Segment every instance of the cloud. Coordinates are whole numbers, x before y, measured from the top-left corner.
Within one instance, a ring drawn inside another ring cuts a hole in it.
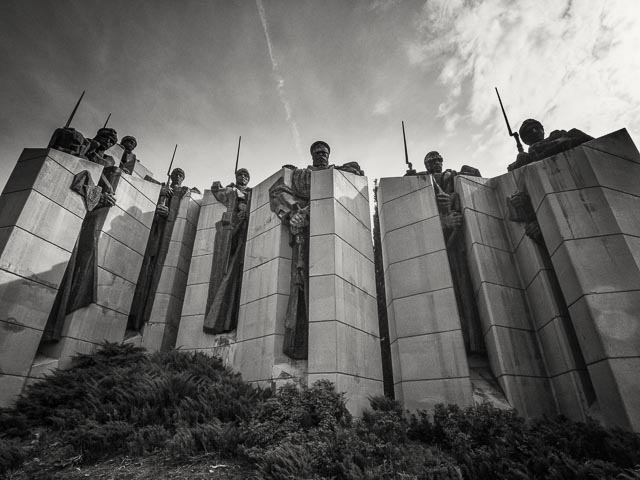
[[[373,114],[378,115],[382,115],[388,113],[391,106],[391,102],[389,100],[385,99],[379,99],[374,106],[373,110]]]
[[[499,88],[513,128],[517,129],[524,118],[537,117],[547,126],[546,130],[577,127],[596,137],[625,126],[633,133],[640,133],[640,87],[635,78],[640,68],[640,56],[635,53],[640,41],[640,2],[628,0],[578,2],[550,0],[512,2],[508,0],[429,0],[424,4],[418,21],[416,39],[405,49],[410,64],[437,71],[439,83],[447,88],[448,93],[438,110],[438,117],[443,118],[445,130],[451,134],[464,123],[472,132],[470,150],[478,154],[489,147],[500,152],[500,156],[513,155],[514,145],[502,151],[506,130],[493,88]]]
[[[261,0],[256,0],[256,4],[261,21],[267,44],[268,50],[273,72],[276,82],[278,94],[285,111],[286,119],[290,126],[298,155],[302,158],[302,152],[300,136],[297,124],[293,117],[291,105],[285,92],[285,84],[284,79],[280,73],[278,63],[274,56],[272,44],[269,33],[265,10]]]

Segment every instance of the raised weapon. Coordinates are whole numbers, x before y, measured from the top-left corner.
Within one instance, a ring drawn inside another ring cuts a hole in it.
[[[107,118],[104,124],[103,128],[106,128],[109,120],[111,116],[111,113],[109,113]]]
[[[417,173],[416,172],[413,168],[412,164],[409,160],[407,146],[404,123],[402,120],[402,123],[403,139],[404,143],[405,161],[408,167],[407,172],[406,170],[406,175],[414,175]]]
[[[69,128],[70,125],[78,108],[78,107],[82,100],[85,93],[85,91],[83,91],[66,123],[64,127],[65,128]]]
[[[238,146],[237,153],[236,161],[235,166],[234,174],[237,173],[238,168],[239,154],[240,152],[241,136],[239,136]]]
[[[497,87],[495,87],[496,94],[497,94],[502,112],[506,123],[509,135],[515,138],[516,143],[517,147],[519,153],[524,153],[523,147],[520,141],[519,134],[512,131],[508,120],[507,115],[503,106]]]
[[[170,185],[171,174],[171,170],[174,160],[177,149],[178,144],[176,144],[174,150],[170,164],[168,170],[167,174],[168,178],[168,182],[167,185]]]

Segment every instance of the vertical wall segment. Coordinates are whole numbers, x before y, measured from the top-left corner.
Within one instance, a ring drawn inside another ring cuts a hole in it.
[[[7,182],[0,200],[0,406],[9,406],[19,394],[27,378],[67,264],[79,233],[86,213],[86,208],[82,197],[70,189],[74,176],[84,170],[88,171],[94,184],[98,183],[103,166],[51,149],[25,149]]]
[[[469,406],[472,402],[472,390],[462,332],[448,259],[431,177],[427,175],[381,179],[378,194],[390,337],[396,398],[409,410],[428,409],[439,403],[453,403]]]

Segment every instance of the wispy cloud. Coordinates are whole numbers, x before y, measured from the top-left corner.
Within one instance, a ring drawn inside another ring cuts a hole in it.
[[[513,128],[518,128],[522,120],[531,117],[537,118],[545,124],[547,130],[576,127],[597,136],[625,126],[640,134],[640,87],[636,80],[640,65],[640,57],[636,51],[640,42],[640,2],[623,0],[579,2],[548,0],[514,2],[506,0],[430,0],[424,4],[418,24],[418,38],[406,49],[410,63],[429,69],[437,68],[439,82],[448,88],[448,94],[440,106],[438,116],[443,118],[445,129],[452,134],[462,120],[482,132],[471,140],[469,148],[472,154],[487,156],[483,151],[489,149],[503,157],[514,153],[501,150],[506,132],[493,89],[496,85],[501,91]]]
[[[270,38],[266,16],[262,0],[256,0],[256,4],[261,21],[267,44],[270,59],[274,76],[276,83],[279,96],[284,108],[286,116],[286,119],[290,126],[298,155],[302,157],[302,152],[300,136],[296,121],[293,118],[291,106],[285,92],[285,84],[284,79],[280,73],[278,63],[274,56],[272,43]]]
[[[373,114],[378,115],[382,115],[388,113],[391,106],[391,102],[387,99],[379,99],[375,104],[373,110]]]

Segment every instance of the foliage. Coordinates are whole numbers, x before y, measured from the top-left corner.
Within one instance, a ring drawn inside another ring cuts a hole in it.
[[[225,368],[220,360],[200,354],[176,351],[146,355],[142,349],[127,345],[106,344],[96,353],[77,357],[74,368],[56,372],[47,379],[30,387],[13,410],[0,410],[0,474],[48,447],[46,439],[64,450],[74,464],[122,454],[136,456],[163,454],[179,461],[204,454],[249,463],[266,479],[465,479],[485,478],[508,479],[640,479],[640,436],[628,432],[606,429],[594,422],[575,422],[562,417],[525,421],[514,412],[495,409],[488,405],[466,408],[438,405],[432,413],[420,412],[409,417],[398,402],[385,397],[370,397],[371,408],[354,420],[347,409],[345,397],[329,381],[318,381],[309,388],[288,384],[274,393],[249,386],[237,375]],[[36,440],[29,439],[29,431],[44,433]]]

